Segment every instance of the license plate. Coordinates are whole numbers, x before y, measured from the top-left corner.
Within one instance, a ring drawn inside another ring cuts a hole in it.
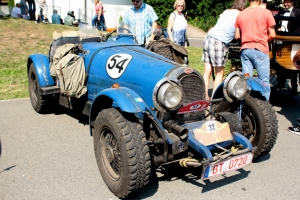
[[[214,176],[224,174],[229,171],[236,170],[245,166],[251,163],[252,163],[253,157],[253,153],[248,152],[250,153],[248,153],[230,158],[226,160],[221,161],[213,165],[209,165],[203,168],[202,179],[207,179]]]

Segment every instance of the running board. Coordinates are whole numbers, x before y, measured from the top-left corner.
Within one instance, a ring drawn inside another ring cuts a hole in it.
[[[57,86],[52,86],[48,87],[41,87],[40,89],[41,95],[47,95],[56,93],[60,93],[61,91],[59,87]]]

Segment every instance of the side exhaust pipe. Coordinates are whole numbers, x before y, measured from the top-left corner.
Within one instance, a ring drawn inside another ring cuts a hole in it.
[[[163,123],[163,124],[165,128],[166,128],[168,132],[171,132],[178,136],[181,140],[183,140],[187,139],[188,135],[188,129],[186,128],[184,128],[178,125],[177,124],[174,120],[170,120]]]

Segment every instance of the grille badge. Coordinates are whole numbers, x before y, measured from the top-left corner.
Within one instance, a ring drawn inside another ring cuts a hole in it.
[[[186,68],[184,71],[184,73],[189,74],[190,74],[194,71],[193,70],[192,68]]]

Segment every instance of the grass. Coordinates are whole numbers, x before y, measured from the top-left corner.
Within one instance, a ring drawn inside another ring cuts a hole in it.
[[[0,100],[28,97],[28,90],[26,66],[29,55],[36,53],[40,53],[47,54],[50,45],[52,41],[52,34],[54,31],[75,30],[79,28],[50,24],[35,24],[34,21],[28,21],[21,19],[4,18],[0,17],[0,36],[1,40],[0,51]]]
[[[27,21],[22,19],[2,18],[0,20],[0,36],[1,40],[0,51],[0,100],[4,100],[11,99],[28,97],[28,83],[26,67],[28,57],[32,54],[39,53],[48,54],[49,47],[52,41],[52,35],[54,31],[78,30],[78,28],[69,26],[50,24],[35,24],[34,21]],[[202,55],[202,48],[188,47],[189,59],[189,66],[199,71],[203,74],[204,70],[204,64],[201,59]]]
[[[202,48],[198,48],[189,46],[187,49],[188,50],[189,64],[190,67],[197,70],[202,74],[204,73],[204,64],[202,60],[202,54],[203,50]]]

